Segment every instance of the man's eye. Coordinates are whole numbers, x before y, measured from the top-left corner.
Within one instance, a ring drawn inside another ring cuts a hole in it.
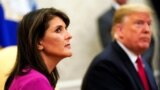
[[[148,22],[148,25],[151,26],[153,24],[150,22]]]
[[[137,21],[136,23],[140,25],[144,24],[143,23],[142,21]]]

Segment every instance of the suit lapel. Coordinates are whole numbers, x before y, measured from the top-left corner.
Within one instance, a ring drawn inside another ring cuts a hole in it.
[[[137,72],[133,64],[126,53],[124,51],[117,43],[115,40],[114,44],[115,42],[114,47],[115,49],[116,47],[117,54],[118,52],[120,56],[122,61],[124,64],[126,68],[127,69],[128,69],[129,74],[130,72],[131,79],[133,82],[135,86],[136,84],[136,88],[138,85],[138,90],[143,90],[143,88],[140,80]]]
[[[125,64],[127,68],[130,73],[130,74],[133,78],[133,79],[138,87],[139,87],[140,90],[143,90],[142,84],[140,80],[137,72],[135,68],[130,60],[125,60]]]
[[[143,62],[145,66],[145,71],[147,75],[148,80],[151,88],[151,90],[158,90],[154,77],[152,73],[152,71],[149,66],[145,60],[143,60]]]

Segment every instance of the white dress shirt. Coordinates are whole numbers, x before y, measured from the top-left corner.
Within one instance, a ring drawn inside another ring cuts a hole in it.
[[[117,42],[124,51],[128,56],[133,64],[136,70],[137,70],[137,66],[136,61],[138,57],[138,56],[131,51],[127,48],[119,41],[117,39]]]

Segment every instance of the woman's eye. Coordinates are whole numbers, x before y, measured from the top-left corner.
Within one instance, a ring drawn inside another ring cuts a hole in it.
[[[56,31],[58,33],[60,33],[62,31],[61,28],[57,28]]]

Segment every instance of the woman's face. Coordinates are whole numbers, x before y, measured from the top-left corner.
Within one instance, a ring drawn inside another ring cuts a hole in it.
[[[72,54],[71,50],[71,46],[70,41],[72,37],[68,31],[67,30],[66,24],[64,22],[60,17],[57,16],[55,17],[50,21],[49,22],[49,27],[46,31],[43,38],[41,39],[39,44],[38,47],[38,48],[43,55],[45,55],[45,57],[48,56],[46,57],[57,58],[62,59],[66,57],[70,57]]]

